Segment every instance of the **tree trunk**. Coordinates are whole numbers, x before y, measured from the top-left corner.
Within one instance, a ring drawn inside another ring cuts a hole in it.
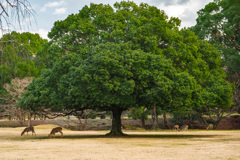
[[[121,115],[123,111],[122,109],[118,107],[114,107],[112,111],[112,126],[111,131],[107,134],[105,135],[110,136],[116,137],[120,136],[124,136],[125,135],[122,131],[121,126],[122,128],[121,121]]]
[[[164,121],[164,125],[166,129],[170,129],[168,123],[167,116],[166,118],[166,113],[163,114]]]
[[[32,113],[29,113],[28,118],[28,127],[32,126],[31,123]]]
[[[153,124],[152,128],[153,130],[157,130],[158,128],[158,117],[156,109],[156,106],[154,105],[153,104],[152,113]]]
[[[208,124],[205,118],[204,118],[202,113],[198,114],[200,115],[201,119],[205,125],[206,127]]]
[[[28,121],[28,127],[32,126],[31,125],[31,118],[29,118]]]
[[[145,119],[143,117],[141,120],[142,123],[142,127],[145,128]]]

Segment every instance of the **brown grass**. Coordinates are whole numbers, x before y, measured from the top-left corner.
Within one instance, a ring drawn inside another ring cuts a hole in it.
[[[155,160],[166,159],[173,160],[177,159],[188,160],[214,159],[235,160],[240,159],[240,130],[228,131],[216,131],[192,130],[180,132],[174,131],[158,131],[154,132],[140,131],[125,131],[129,136],[122,138],[108,138],[104,136],[108,131],[72,131],[63,129],[64,138],[60,138],[60,134],[56,134],[56,138],[48,139],[47,135],[49,134],[54,125],[42,125],[40,126],[36,126],[35,129],[37,136],[31,136],[30,132],[28,136],[21,137],[20,134],[25,127],[13,128],[0,128],[0,159],[22,159],[26,160],[39,159],[51,160],[55,159],[62,160],[113,160]]]

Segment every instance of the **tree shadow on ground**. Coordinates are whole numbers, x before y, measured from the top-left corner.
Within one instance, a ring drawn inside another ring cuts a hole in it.
[[[128,135],[117,137],[102,135],[65,135],[61,138],[61,136],[60,135],[56,135],[56,137],[51,139],[90,139],[107,138],[105,139],[111,138],[115,138],[132,139],[140,138],[142,139],[146,138],[147,139],[183,139],[200,138],[213,138],[216,136],[218,137],[222,135],[197,135],[191,134],[193,135],[174,135],[164,134],[158,135],[136,134],[130,134],[132,135]],[[45,139],[49,139],[48,136],[30,136],[28,137],[15,137],[11,140],[35,140],[37,139],[41,140]],[[223,134],[222,136],[224,136]]]

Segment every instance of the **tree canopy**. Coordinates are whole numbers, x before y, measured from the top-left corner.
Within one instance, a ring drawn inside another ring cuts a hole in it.
[[[208,4],[202,9],[198,13],[197,23],[194,27],[190,28],[198,35],[200,39],[203,39],[207,40],[215,46],[218,50],[221,53],[224,67],[227,72],[229,82],[234,82],[236,86],[235,99],[235,103],[238,107],[240,113],[240,99],[239,95],[240,91],[240,36],[240,1],[236,0],[213,0],[215,1]]]
[[[5,114],[9,115],[9,113],[14,114],[16,110],[16,103],[19,97],[21,96],[16,97],[13,91],[15,85],[21,82],[25,83],[29,81],[23,81],[32,77],[36,77],[40,74],[40,69],[37,64],[35,58],[37,51],[42,47],[40,46],[44,43],[48,41],[43,39],[37,34],[34,34],[26,32],[24,33],[11,32],[2,36],[0,40],[0,111],[3,115]],[[12,86],[7,88],[6,86]],[[18,85],[16,88],[20,88]],[[24,90],[26,86],[22,88]],[[18,93],[20,96],[22,93]],[[8,111],[8,113],[5,112]]]
[[[21,78],[25,77],[36,76],[39,74],[39,69],[38,69],[36,64],[35,63],[35,57],[37,52],[41,47],[47,40],[42,39],[38,34],[33,34],[28,32],[22,33],[18,33],[14,31],[14,32],[9,33],[4,35],[3,36],[0,40],[0,55],[1,53],[0,62],[0,80],[1,86],[5,83],[9,83],[11,79],[17,77]]]
[[[189,30],[185,29],[179,30],[180,20],[177,18],[168,18],[165,12],[142,2],[139,6],[132,2],[127,2],[123,1],[114,3],[114,8],[109,5],[97,4],[92,4],[81,9],[78,14],[69,15],[65,20],[55,22],[51,31],[48,36],[52,40],[44,45],[37,55],[40,62],[43,66],[48,67],[42,73],[39,78],[33,80],[28,89],[23,99],[18,104],[24,108],[33,110],[48,109],[55,111],[94,109],[108,110],[113,112],[112,128],[109,135],[122,135],[120,118],[122,111],[126,110],[132,107],[140,107],[144,106],[150,108],[154,105],[170,112],[178,110],[190,110],[194,106],[203,107],[203,94],[208,93],[217,96],[223,96],[231,102],[232,87],[225,79],[225,75],[221,66],[221,58],[219,52],[206,41],[199,41],[196,35]],[[219,79],[219,88],[224,88],[229,94],[225,95],[221,95],[209,89],[211,83],[206,83],[213,78]],[[214,101],[213,107],[229,108],[230,103],[222,103]]]

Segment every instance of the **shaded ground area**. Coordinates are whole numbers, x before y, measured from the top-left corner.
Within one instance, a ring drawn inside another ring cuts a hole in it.
[[[240,130],[226,131],[220,131],[192,130],[180,132],[172,131],[162,131],[152,132],[143,131],[139,132],[133,131],[123,131],[130,136],[119,138],[111,138],[103,136],[109,131],[72,131],[63,129],[64,137],[60,139],[60,134],[57,134],[55,139],[48,139],[47,135],[49,134],[54,125],[42,125],[34,127],[37,134],[37,137],[30,135],[21,137],[20,134],[25,127],[11,128],[0,128],[0,159],[62,159],[77,160],[75,159],[84,160],[120,160],[133,159],[144,160],[149,159],[153,160],[166,159],[182,159],[186,160],[195,159],[240,159],[240,154],[239,150],[240,146]]]
[[[62,118],[43,120],[32,120],[31,123],[34,126],[50,124],[56,125],[73,130],[110,130],[112,121],[111,119],[82,119],[80,124],[79,119],[73,118],[69,119],[62,117]],[[229,118],[222,119],[218,125],[216,129],[221,130],[223,130],[240,129],[240,116],[239,115],[235,116],[232,116]],[[136,127],[140,127],[143,125],[142,124],[141,120],[126,119],[122,119],[122,125],[123,125],[127,128],[131,129],[136,129]],[[0,120],[0,127],[15,127],[28,126],[28,121],[21,123],[18,121],[14,121]],[[205,124],[201,123],[198,121],[191,121],[191,122],[186,120],[183,123],[188,125],[190,129],[206,129],[206,128]],[[152,126],[152,121],[153,120],[149,119],[144,123],[146,124],[145,128],[151,128]],[[163,120],[163,118],[159,118],[159,127],[164,130],[165,126]],[[169,125],[170,127],[174,125],[176,124],[171,123],[169,119]]]

